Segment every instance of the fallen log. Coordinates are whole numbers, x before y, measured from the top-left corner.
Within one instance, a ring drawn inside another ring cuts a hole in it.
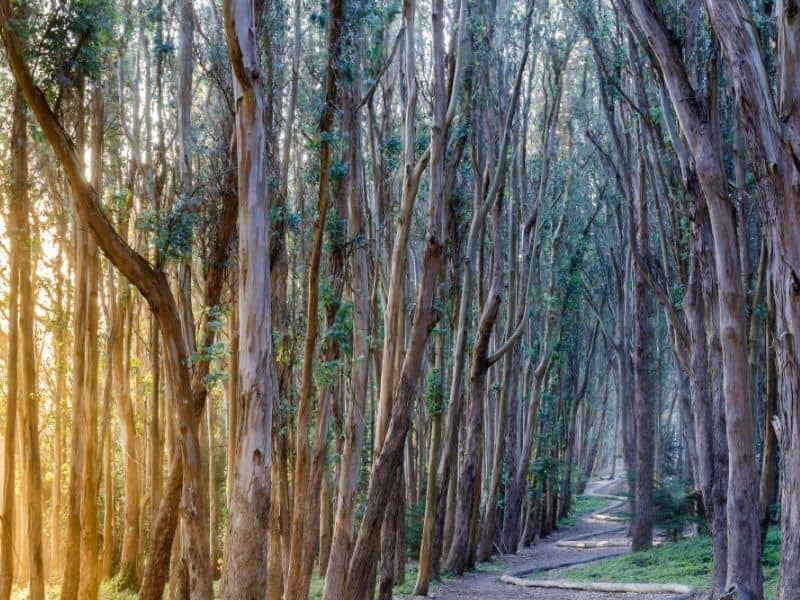
[[[600,531],[592,531],[587,533],[571,536],[565,537],[562,541],[571,541],[587,539],[594,538],[598,537],[602,535],[606,535],[618,533],[627,530],[627,526],[621,526],[611,529],[607,529]]]
[[[608,540],[588,541],[566,540],[557,541],[555,545],[559,547],[565,547],[581,549],[592,549],[612,547],[629,547],[632,542],[625,540]]]
[[[609,592],[611,593],[690,594],[694,592],[694,587],[673,583],[660,584],[644,583],[583,582],[560,580],[531,580],[505,575],[500,578],[503,582],[523,587],[534,587],[583,591]]]
[[[598,540],[594,541],[590,540],[586,541],[568,539],[558,541],[555,545],[559,547],[565,547],[581,549],[613,548],[616,547],[631,547],[631,541],[624,539],[618,539]],[[653,540],[653,546],[663,545],[663,541],[657,540]]]
[[[626,517],[620,515],[608,514],[593,514],[589,516],[589,519],[594,520],[606,522],[623,522],[628,521]]]

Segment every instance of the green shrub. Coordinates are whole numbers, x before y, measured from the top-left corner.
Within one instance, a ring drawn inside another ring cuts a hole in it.
[[[683,484],[676,482],[666,482],[655,485],[653,500],[653,508],[654,526],[665,531],[669,540],[676,541],[681,537],[687,526],[698,521],[695,509],[695,499],[692,492],[687,492]]]

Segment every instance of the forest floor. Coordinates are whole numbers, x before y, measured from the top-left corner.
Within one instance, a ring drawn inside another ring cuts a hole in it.
[[[457,578],[447,578],[432,584],[430,596],[438,599],[457,600],[521,600],[525,599],[546,600],[609,600],[615,598],[630,600],[669,600],[674,594],[608,593],[536,588],[525,588],[500,581],[501,575],[506,574],[518,577],[525,577],[537,572],[566,567],[624,554],[630,551],[628,547],[580,548],[558,545],[559,541],[575,540],[599,542],[609,540],[617,541],[625,535],[620,529],[621,522],[609,521],[597,517],[623,509],[622,502],[608,498],[608,503],[601,509],[582,516],[571,525],[562,528],[546,538],[538,540],[532,547],[524,548],[514,555],[504,555],[497,561],[479,564],[476,570]],[[585,492],[587,496],[601,497],[624,492],[627,484],[623,476],[610,480],[601,479],[589,481]],[[414,596],[397,596],[402,599]]]

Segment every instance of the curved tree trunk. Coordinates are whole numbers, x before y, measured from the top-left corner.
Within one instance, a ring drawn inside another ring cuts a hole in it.
[[[796,109],[800,95],[800,68],[798,40],[800,20],[795,2],[783,1],[776,3],[778,92],[776,105],[759,44],[759,36],[747,5],[741,2],[725,3],[714,0],[705,0],[709,17],[729,65],[738,107],[744,123],[745,137],[760,190],[766,219],[765,228],[770,261],[770,277],[775,310],[776,352],[779,402],[776,429],[785,468],[781,481],[781,520],[782,542],[779,595],[782,600],[796,597],[800,591],[800,572],[796,567],[800,558],[800,449],[795,441],[800,431],[800,411],[797,407],[797,398],[800,393],[800,347],[796,342],[800,333],[800,307],[797,302],[798,276],[800,269],[800,243],[797,238],[800,219],[797,208],[797,184],[800,174],[796,159],[800,150],[800,116]],[[756,542],[743,557],[729,556],[729,581],[756,597],[760,597],[760,578],[755,574],[741,582],[730,570],[746,561],[753,561],[760,548]],[[728,505],[750,501],[757,506],[757,491],[735,489],[733,476],[734,456],[748,440],[730,440],[732,463]],[[729,533],[733,535],[737,526],[747,526],[748,539],[758,537],[758,518],[749,514],[750,522],[729,522]],[[728,418],[729,432],[740,424]],[[736,551],[731,539],[731,555]]]

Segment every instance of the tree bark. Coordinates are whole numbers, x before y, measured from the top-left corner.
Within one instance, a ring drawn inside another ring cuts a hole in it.
[[[274,392],[273,381],[274,366],[272,352],[269,261],[269,211],[266,205],[264,98],[260,76],[261,64],[255,40],[251,35],[256,23],[255,7],[247,0],[226,0],[224,6],[226,35],[237,88],[236,134],[237,146],[239,212],[239,329],[238,414],[233,485],[230,501],[230,513],[221,589],[222,597],[255,599],[264,595],[267,582],[267,548],[261,532],[253,525],[269,523],[272,451],[271,445]]]
[[[182,456],[180,452],[176,452],[172,461],[165,491],[153,524],[153,530],[158,533],[154,537],[149,553],[139,593],[139,600],[162,600],[164,586],[169,574],[170,559],[174,536],[179,520],[179,506],[181,495],[183,475]]]
[[[652,403],[652,387],[650,379],[648,359],[648,324],[649,314],[645,276],[638,264],[634,274],[635,300],[634,343],[633,357],[634,371],[634,400],[636,423],[636,480],[633,518],[632,523],[632,550],[637,551],[648,550],[652,545],[653,528],[654,430],[654,413]],[[636,186],[636,206],[631,207],[630,224],[629,230],[631,234],[630,244],[637,246],[636,252],[643,258],[648,255],[649,235],[647,203],[645,184],[644,150],[640,147]],[[634,220],[636,224],[635,237],[633,226]]]
[[[0,549],[0,600],[9,600],[14,582],[14,538],[15,510],[14,501],[16,496],[15,483],[15,462],[19,384],[19,300],[20,260],[19,243],[22,215],[19,199],[27,184],[26,175],[22,170],[24,164],[20,158],[23,154],[26,141],[23,100],[19,87],[15,85],[14,98],[14,115],[12,123],[12,141],[15,147],[11,154],[16,158],[13,173],[13,185],[12,196],[14,200],[10,207],[9,216],[9,227],[12,232],[9,259],[8,357],[6,362],[7,390],[3,450],[3,496],[2,501]]]
[[[121,428],[125,486],[125,506],[123,520],[122,546],[120,560],[120,584],[122,588],[133,589],[138,588],[139,576],[138,551],[139,541],[140,511],[139,446],[137,437],[134,410],[129,387],[129,374],[125,368],[124,353],[124,340],[125,324],[130,307],[129,302],[112,287],[110,294],[113,299],[114,320],[120,325],[119,337],[110,358],[113,364],[112,376]]]
[[[426,510],[423,525],[422,539],[419,553],[418,576],[414,590],[414,595],[427,597],[432,567],[431,546],[433,521],[436,509],[436,488],[435,484],[436,472],[436,464],[441,444],[441,409],[431,413],[430,436],[429,456],[427,474],[427,484],[425,500]],[[439,404],[442,398],[438,398]]]
[[[489,343],[502,299],[502,286],[503,256],[501,223],[503,190],[501,186],[494,201],[493,217],[494,229],[493,238],[494,252],[491,286],[484,303],[473,347],[470,375],[470,401],[466,427],[466,437],[463,457],[459,474],[454,535],[446,563],[448,570],[460,575],[470,566],[469,553],[470,527],[472,521],[474,498],[480,483],[477,473],[481,439],[483,435],[483,415],[484,396],[486,389],[486,374],[490,365],[488,351]]]
[[[81,350],[84,354],[83,388],[85,393],[82,403],[82,414],[80,424],[83,438],[82,453],[83,451],[80,502],[80,574],[78,590],[78,598],[93,598],[97,596],[100,581],[99,562],[99,531],[96,481],[99,474],[96,458],[99,444],[97,429],[98,419],[99,385],[98,335],[99,315],[98,299],[100,278],[100,260],[96,239],[90,235],[86,239],[87,265],[84,281],[80,284],[85,286],[86,318],[86,344]],[[102,194],[102,153],[104,114],[102,95],[100,89],[95,89],[92,95],[91,110],[91,184],[100,198]]]
[[[778,466],[777,446],[778,442],[774,425],[778,402],[776,365],[775,361],[774,318],[772,307],[769,307],[765,336],[766,388],[764,412],[764,437],[762,453],[762,461],[759,491],[759,506],[762,549],[765,541],[770,522],[772,508],[776,501]]]

